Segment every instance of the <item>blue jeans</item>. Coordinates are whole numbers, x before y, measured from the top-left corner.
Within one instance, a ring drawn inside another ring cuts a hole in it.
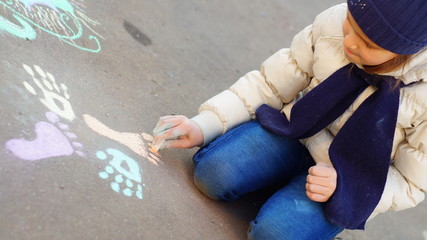
[[[272,185],[283,184],[282,188],[272,195],[262,207],[257,216],[250,224],[248,235],[248,239],[255,240],[330,240],[344,229],[331,223],[326,219],[323,213],[323,203],[311,201],[305,193],[305,185],[308,168],[315,164],[306,148],[297,140],[291,139],[271,133],[262,128],[258,122],[254,120],[236,127],[230,130],[197,152],[193,158],[195,170],[194,177],[197,188],[212,199],[226,201],[232,201],[247,193],[256,191]]]

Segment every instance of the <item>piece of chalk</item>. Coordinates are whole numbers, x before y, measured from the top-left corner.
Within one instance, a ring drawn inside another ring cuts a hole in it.
[[[150,146],[150,150],[155,153],[157,153],[162,146],[165,142],[165,139],[161,139],[156,142],[152,142],[154,143]]]

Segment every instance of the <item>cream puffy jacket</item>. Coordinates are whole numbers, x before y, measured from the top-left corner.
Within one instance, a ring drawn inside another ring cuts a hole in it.
[[[264,103],[281,110],[289,118],[291,107],[296,100],[315,87],[338,69],[349,63],[344,54],[342,25],[347,15],[347,4],[340,4],[329,9],[317,16],[314,22],[295,36],[290,47],[282,49],[267,59],[262,65],[260,71],[253,71],[246,74],[228,89],[208,100],[200,106],[198,115],[193,118],[202,130],[206,144],[229,129],[255,118],[255,110]],[[405,68],[384,75],[390,75],[400,79],[406,84],[417,82],[412,85],[401,89],[399,110],[392,155],[392,159],[384,192],[380,201],[370,218],[381,212],[389,210],[400,210],[414,207],[424,199],[427,186],[427,50],[423,50],[417,54]],[[345,113],[324,129],[315,135],[302,141],[308,149],[316,162],[329,162],[328,149],[336,134],[359,105],[371,94],[376,90],[371,85],[361,94]]]

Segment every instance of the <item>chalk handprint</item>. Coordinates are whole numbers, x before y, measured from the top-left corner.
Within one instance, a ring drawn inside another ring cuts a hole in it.
[[[72,122],[75,118],[75,114],[69,101],[70,97],[68,94],[68,88],[63,84],[58,85],[54,77],[51,73],[43,71],[38,65],[34,65],[35,72],[28,65],[22,64],[27,73],[32,76],[33,83],[36,87],[28,82],[24,81],[23,83],[26,89],[32,94],[38,96],[40,101],[53,112],[62,117]]]

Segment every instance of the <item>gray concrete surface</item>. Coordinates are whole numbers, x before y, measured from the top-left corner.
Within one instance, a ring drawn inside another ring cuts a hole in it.
[[[249,220],[254,218],[267,193],[252,194],[234,203],[219,203],[210,200],[197,191],[192,182],[192,155],[197,149],[161,151],[161,156],[152,155],[147,149],[147,139],[160,116],[175,113],[193,116],[200,103],[229,86],[243,74],[259,67],[260,63],[277,50],[288,46],[294,34],[312,21],[316,14],[339,1],[335,0],[273,0],[267,1],[219,0],[101,1],[67,0],[55,1],[1,0],[0,19],[1,52],[0,127],[2,149],[0,153],[0,240],[107,239],[205,239],[244,240]],[[381,215],[368,224],[366,231],[344,231],[337,239],[354,240],[377,239],[400,240],[427,240],[426,212],[427,206],[424,202],[417,209]]]

